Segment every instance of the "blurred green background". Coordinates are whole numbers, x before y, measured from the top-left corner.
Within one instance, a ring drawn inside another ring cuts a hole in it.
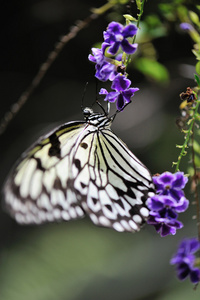
[[[196,228],[192,216],[196,213],[193,206],[180,218],[186,226],[175,235],[160,239],[153,228],[146,227],[136,234],[118,233],[108,229],[95,227],[88,218],[72,222],[39,226],[18,226],[1,208],[0,215],[0,300],[88,300],[92,299],[141,300],[152,299],[159,300],[200,299],[199,288],[195,292],[187,279],[183,284],[176,279],[174,267],[169,265],[169,261],[182,237],[196,235]],[[178,22],[168,22],[160,12],[159,3],[169,3],[169,1],[152,0],[145,4],[144,19],[151,15],[159,17],[159,23],[150,29],[145,23],[141,25],[146,36],[141,36],[141,46],[139,52],[156,57],[159,63],[165,67],[162,80],[152,78],[152,74],[145,76],[142,72],[143,61],[136,57],[135,68],[129,70],[129,76],[135,87],[140,87],[140,92],[135,94],[133,103],[122,113],[118,115],[112,127],[114,131],[147,166],[153,173],[173,170],[171,166],[178,156],[178,149],[174,146],[184,141],[174,122],[179,114],[179,94],[189,86],[194,86],[193,76],[195,61],[191,51],[192,45],[190,38],[179,30]],[[1,168],[0,177],[1,186],[14,162],[25,149],[41,135],[58,125],[71,120],[82,120],[81,101],[85,84],[89,82],[84,100],[85,106],[91,106],[96,97],[96,82],[93,76],[95,68],[87,59],[91,47],[96,43],[102,41],[102,32],[112,17],[119,17],[120,9],[116,12],[99,17],[67,44],[62,52],[49,70],[43,81],[0,138],[1,142],[0,157]],[[0,69],[0,113],[1,117],[18,98],[30,83],[38,69],[61,36],[67,33],[76,20],[85,18],[89,13],[90,8],[102,6],[106,1],[76,0],[72,1],[64,0],[10,0],[1,2],[0,21],[1,42]],[[155,61],[149,69],[159,72]],[[129,9],[125,6],[120,13],[129,13]],[[180,166],[186,171],[187,165],[186,161]],[[189,186],[187,196],[192,201]],[[133,12],[136,16],[135,5],[132,3]],[[193,2],[185,1],[189,6]]]

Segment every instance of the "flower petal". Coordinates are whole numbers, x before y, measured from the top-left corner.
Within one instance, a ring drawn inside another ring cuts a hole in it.
[[[188,179],[185,175],[184,177],[184,173],[182,172],[178,172],[174,174],[174,180],[172,184],[172,187],[175,189],[183,189],[188,181]]]
[[[179,212],[183,212],[188,208],[189,204],[189,201],[184,197],[182,197],[179,202],[174,205],[174,207],[175,211],[181,213]]]
[[[130,102],[131,101],[131,97],[133,96],[135,92],[139,90],[138,88],[130,88],[122,92],[123,96],[127,102]]]
[[[129,86],[130,86],[131,82],[130,80],[125,77],[127,76],[121,75],[120,74],[116,76],[112,84],[111,88],[114,89],[119,92],[122,91],[126,90]]]
[[[115,55],[117,52],[119,48],[121,43],[120,42],[116,42],[114,43],[108,48],[107,52],[110,54]]]
[[[200,282],[200,269],[196,268],[194,268],[194,269],[190,271],[190,278],[192,283],[196,284]]]
[[[130,37],[134,37],[132,36],[136,35],[138,29],[134,24],[130,24],[126,26],[124,27],[126,28],[124,28],[122,33],[124,37],[125,38]]]
[[[117,105],[117,110],[120,111],[122,110],[125,104],[124,98],[122,94],[120,92],[117,98],[117,100],[116,107]]]
[[[105,88],[101,88],[99,94],[102,95],[107,95],[108,93],[108,92]]]
[[[111,102],[115,102],[119,94],[116,92],[110,92],[110,94],[109,92],[104,100],[107,101]]]
[[[127,41],[129,40],[123,39],[121,42],[121,46],[123,51],[128,54],[133,54],[137,49],[138,45],[136,44],[131,44]]]

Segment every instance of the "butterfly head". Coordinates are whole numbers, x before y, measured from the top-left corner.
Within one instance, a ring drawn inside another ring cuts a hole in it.
[[[99,128],[106,128],[110,127],[113,120],[112,118],[109,118],[105,112],[101,113],[97,113],[92,110],[92,109],[87,107],[83,109],[84,118],[88,124],[95,126]]]
[[[88,107],[84,108],[83,111],[84,119],[87,121],[90,116],[94,113],[92,109]]]

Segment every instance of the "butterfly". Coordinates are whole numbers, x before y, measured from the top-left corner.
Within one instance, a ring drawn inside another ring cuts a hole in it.
[[[132,232],[139,231],[149,216],[149,211],[146,205],[146,199],[154,194],[154,187],[150,172],[141,162],[113,132],[110,128],[115,116],[109,117],[107,112],[96,113],[90,108],[85,108],[83,112],[85,120],[66,123],[60,126],[41,138],[22,155],[10,173],[4,185],[4,202],[9,213],[15,218],[18,223],[27,224],[37,224],[62,220],[67,221],[88,215],[94,224],[105,227],[109,227],[121,232],[125,231]]]

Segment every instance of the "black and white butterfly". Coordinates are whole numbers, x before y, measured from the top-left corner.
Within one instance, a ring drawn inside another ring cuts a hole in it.
[[[85,121],[70,122],[62,125],[41,138],[23,154],[9,175],[4,187],[5,204],[11,215],[20,223],[24,224],[49,222],[62,220],[66,221],[83,217],[86,213],[94,224],[115,229],[120,232],[126,231],[133,232],[138,231],[149,216],[149,211],[145,204],[148,197],[153,195],[154,189],[150,172],[115,134],[109,129],[115,117],[108,117],[107,113],[95,113],[89,108],[84,108]]]

